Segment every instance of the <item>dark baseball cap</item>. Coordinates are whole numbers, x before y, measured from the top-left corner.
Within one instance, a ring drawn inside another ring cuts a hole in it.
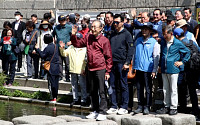
[[[168,16],[167,17],[167,21],[169,21],[176,20],[175,16],[171,15],[170,15]]]
[[[66,20],[66,16],[62,15],[61,15],[58,17],[58,21],[62,21]]]
[[[140,28],[148,27],[146,28],[153,29],[153,24],[151,22],[147,22],[142,24],[144,25]]]
[[[21,12],[17,11],[13,14],[16,16],[16,15],[20,15],[21,16],[22,15]]]

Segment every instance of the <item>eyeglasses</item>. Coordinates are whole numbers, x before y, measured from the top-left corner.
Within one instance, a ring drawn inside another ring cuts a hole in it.
[[[91,25],[91,29],[96,29],[100,27],[92,26]]]
[[[113,24],[117,24],[117,25],[121,22],[115,21],[113,21]]]
[[[156,39],[159,38],[157,37],[159,36],[156,36],[152,38]]]

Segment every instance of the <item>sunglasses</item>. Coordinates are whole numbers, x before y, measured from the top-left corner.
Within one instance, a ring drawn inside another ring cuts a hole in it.
[[[155,39],[160,37],[156,36],[152,38],[154,38]]]
[[[160,14],[154,14],[152,15],[158,16]]]
[[[117,24],[117,25],[121,22],[115,21],[113,21],[113,24]]]

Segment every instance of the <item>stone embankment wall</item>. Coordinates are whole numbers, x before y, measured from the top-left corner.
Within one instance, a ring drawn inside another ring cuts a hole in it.
[[[22,13],[24,17],[24,21],[28,20],[33,13],[37,14],[40,19],[42,18],[44,13],[49,12],[49,10],[53,10],[55,12],[56,10],[67,11],[73,11],[77,10],[82,11],[97,11],[118,10],[128,10],[132,8],[136,8],[137,12],[141,12],[145,11],[152,12],[155,8],[159,8],[162,10],[170,9],[172,8],[176,8],[191,7],[194,13],[196,10],[195,3],[200,2],[200,0],[0,0],[0,28],[1,30],[3,26],[2,26],[4,21],[9,20],[11,23],[14,19],[14,13],[17,9],[18,10]]]

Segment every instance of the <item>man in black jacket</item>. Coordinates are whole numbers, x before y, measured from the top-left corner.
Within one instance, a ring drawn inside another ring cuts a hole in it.
[[[186,20],[189,25],[188,26],[188,31],[194,34],[194,29],[198,24],[196,20],[192,19],[191,15],[192,17],[192,12],[191,8],[184,8],[185,16],[184,16]]]
[[[12,23],[12,27],[14,34],[14,38],[18,39],[17,40],[17,46],[19,46],[23,39],[22,34],[22,32],[25,30],[26,26],[25,28],[25,23],[22,21],[21,20],[22,14],[18,11],[16,11],[14,15],[16,20]],[[20,50],[20,53],[18,55],[18,67],[17,72],[20,72],[20,68],[22,67],[22,53]]]
[[[117,113],[121,115],[123,114],[127,114],[128,113],[127,108],[128,108],[129,96],[127,78],[127,76],[129,65],[131,62],[133,51],[133,40],[131,35],[128,30],[127,31],[124,27],[124,18],[122,15],[118,14],[116,14],[115,16],[114,14],[114,19],[113,24],[115,28],[115,32],[112,33],[110,37],[111,47],[113,59],[113,66],[111,70],[110,77],[110,84],[113,90],[113,92],[111,95],[111,108],[106,112],[109,114],[113,113]],[[119,107],[119,111],[118,109]]]

